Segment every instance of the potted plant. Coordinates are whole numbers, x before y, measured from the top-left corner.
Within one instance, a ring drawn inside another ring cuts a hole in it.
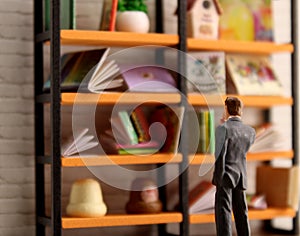
[[[118,3],[118,12],[116,22],[116,30],[119,31],[135,32],[142,33],[146,33],[148,32],[150,27],[150,23],[149,18],[147,14],[147,5],[145,4],[145,0],[119,0]]]

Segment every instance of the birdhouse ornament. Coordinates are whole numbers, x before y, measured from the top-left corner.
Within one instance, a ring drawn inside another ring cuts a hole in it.
[[[222,13],[222,9],[220,4],[218,0],[187,0],[187,14],[188,32],[187,30],[188,37],[206,39],[218,39],[219,33],[219,18]]]

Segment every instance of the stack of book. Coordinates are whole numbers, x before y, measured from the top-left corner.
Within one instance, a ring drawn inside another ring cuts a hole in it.
[[[110,120],[112,129],[112,134],[115,140],[115,144],[119,154],[151,154],[157,152],[159,149],[158,143],[152,140],[151,139],[149,131],[149,123],[145,114],[141,107],[137,107],[130,113],[126,110],[118,111],[116,116],[112,116]]]
[[[194,122],[189,122],[189,133],[192,134],[196,131],[198,133],[193,140],[193,143],[195,140],[197,147],[196,152],[199,153],[204,153],[213,154],[215,150],[215,125],[214,110],[209,110],[204,109],[206,110],[200,110],[196,111],[197,120],[198,124],[198,129],[196,129],[197,124],[194,124]]]
[[[142,107],[136,107],[130,114],[127,110],[118,111],[117,115],[112,117],[110,120],[112,129],[112,136],[114,139],[116,148],[119,154],[132,154],[136,155],[141,154],[153,154],[159,151],[164,152],[176,152],[178,145],[183,112],[181,108],[175,108],[171,109],[165,106],[163,107],[155,108],[148,120],[145,112]]]

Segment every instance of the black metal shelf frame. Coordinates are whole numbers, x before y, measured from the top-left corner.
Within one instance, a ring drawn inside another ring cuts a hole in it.
[[[51,227],[51,235],[56,236],[62,236],[61,192],[61,146],[61,112],[60,75],[60,0],[50,0],[50,16],[51,18],[49,31],[45,31],[43,24],[44,19],[43,12],[43,0],[34,0],[34,56],[35,116],[35,160],[36,166],[35,170],[36,186],[36,235],[41,236],[45,236],[47,227]],[[298,142],[299,138],[299,101],[298,88],[299,84],[298,79],[299,74],[298,69],[298,37],[297,0],[291,0],[292,41],[295,49],[292,55],[292,96],[294,99],[294,103],[292,107],[292,132],[293,148],[295,155],[293,159],[293,164],[298,165],[299,161],[299,146]],[[183,220],[180,224],[180,236],[189,236],[188,192],[188,150],[187,145],[188,135],[186,125],[186,113],[183,120],[183,125],[181,135],[180,149],[184,160],[179,165],[181,175],[179,177],[179,188],[181,212],[183,216]],[[187,52],[186,18],[187,0],[177,0],[178,6],[178,29],[179,43],[177,47],[179,51],[178,56],[178,80],[181,82],[179,86],[182,93],[181,102],[180,106],[187,107],[186,92],[186,82],[184,77],[182,76],[186,70],[186,63],[184,54],[179,52]],[[51,83],[50,94],[43,94],[43,83],[44,79],[43,72],[44,63],[43,58],[43,46],[45,41],[50,41],[50,63]],[[51,140],[50,138],[51,156],[45,156],[44,129],[44,103],[50,103]],[[45,217],[45,187],[44,185],[45,177],[44,164],[51,164],[51,217]],[[163,32],[163,19],[162,0],[156,0],[156,30],[159,34]],[[296,216],[293,220],[293,228],[290,234],[298,235],[299,227],[298,218],[298,211]],[[166,231],[166,224],[158,225],[159,235],[169,235]],[[159,190],[164,194],[165,189]],[[164,178],[163,175],[158,178]],[[165,196],[163,196],[165,202]]]

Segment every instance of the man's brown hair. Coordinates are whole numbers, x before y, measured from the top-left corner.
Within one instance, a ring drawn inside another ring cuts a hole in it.
[[[236,97],[227,97],[225,101],[225,104],[227,108],[228,114],[234,116],[241,116],[242,112],[242,109],[243,105],[241,100]]]

